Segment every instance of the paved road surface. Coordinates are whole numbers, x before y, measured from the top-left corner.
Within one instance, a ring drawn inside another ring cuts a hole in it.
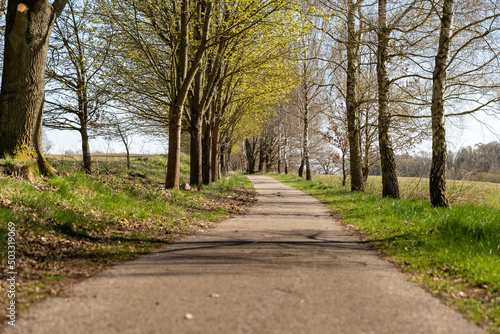
[[[457,313],[449,309],[416,285],[408,282],[390,263],[382,260],[362,242],[341,227],[331,216],[326,208],[312,197],[264,176],[252,176],[251,180],[258,192],[258,202],[249,214],[223,222],[212,230],[185,238],[150,255],[114,267],[73,287],[69,292],[69,297],[51,298],[34,306],[25,316],[18,320],[15,330],[9,329],[6,333],[204,333],[230,334],[247,333],[342,333],[350,334],[389,333],[483,333],[479,328],[468,323]],[[186,319],[186,314],[192,315],[192,319]]]

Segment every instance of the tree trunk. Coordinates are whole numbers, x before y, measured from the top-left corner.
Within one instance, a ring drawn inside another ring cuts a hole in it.
[[[198,71],[194,79],[192,93],[189,99],[190,125],[190,183],[191,187],[197,187],[200,191],[202,187],[202,136],[203,108],[200,103],[202,92],[203,71]],[[199,29],[195,29],[198,40],[201,39],[201,33]]]
[[[303,175],[305,164],[305,160],[303,156],[303,155],[302,153],[301,161],[298,172],[298,176],[301,177],[303,177]]]
[[[369,174],[370,162],[370,130],[371,132],[370,126],[366,126],[369,122],[369,110],[365,110],[364,117],[365,115],[364,123],[365,121],[365,125],[363,128],[364,132],[364,146],[362,141],[361,148],[365,150],[364,151],[362,157],[363,164],[362,165],[362,169],[363,181],[366,185],[368,178]]]
[[[191,128],[190,157],[190,185],[193,187],[197,186],[200,190],[202,183],[202,124],[199,120],[195,120],[191,119]]]
[[[352,0],[348,0],[347,27],[348,27],[347,56],[348,65],[347,70],[346,95],[346,101],[347,117],[350,152],[351,191],[365,191],[365,186],[362,170],[361,151],[361,134],[358,119],[358,110],[356,98],[357,75],[358,61],[358,43],[355,28],[355,16],[356,8]]]
[[[229,171],[230,164],[231,152],[231,148],[229,147],[227,147],[225,152],[225,166],[223,170],[223,176],[226,176]],[[243,171],[243,164],[241,164],[242,168],[241,171]]]
[[[130,157],[130,152],[127,144],[125,145],[126,151],[127,167],[127,169],[130,169],[131,168]]]
[[[346,170],[346,155],[344,151],[342,153],[342,186],[345,186],[346,184],[347,173]]]
[[[206,185],[211,186],[212,182],[212,168],[213,170],[212,161],[212,142],[213,136],[211,120],[207,119],[204,123],[203,128],[202,158],[203,184]],[[207,112],[206,117],[208,118],[210,112]]]
[[[129,144],[125,134],[123,133],[121,128],[119,122],[117,122],[117,130],[120,137],[125,147],[126,151],[127,165],[127,169],[130,169],[131,167],[130,159]]]
[[[378,125],[382,180],[383,187],[382,192],[382,197],[392,197],[398,199],[400,198],[399,187],[396,171],[396,162],[390,135],[390,125],[391,117],[388,106],[389,82],[387,70],[388,54],[387,48],[389,41],[389,30],[387,26],[387,0],[379,0],[378,10],[379,20],[377,60],[377,71],[379,106]]]
[[[183,106],[175,103],[170,107],[169,120],[169,138],[168,153],[167,172],[165,186],[167,188],[179,189],[180,166],[181,144],[181,122],[182,118]]]
[[[89,139],[87,130],[86,126],[83,126],[81,130],[82,147],[83,163],[83,167],[86,173],[91,173],[91,167],[92,163],[91,158],[89,143]]]
[[[438,51],[435,60],[435,67],[433,77],[433,92],[431,109],[433,142],[432,145],[432,162],[430,176],[430,196],[431,204],[436,207],[449,207],[446,189],[447,144],[446,146],[444,107],[444,98],[447,78],[446,71],[448,65],[450,52],[454,15],[454,0],[444,0]]]
[[[190,132],[191,136],[190,141],[190,185],[193,187],[197,186],[200,190],[202,185],[202,122],[198,118],[196,114],[193,110],[193,106],[191,106],[191,121]]]
[[[226,145],[224,142],[221,144],[219,158],[220,156],[220,174],[219,178],[221,177],[225,177],[226,175]]]
[[[273,162],[272,153],[272,147],[268,147],[267,151],[266,149],[265,166],[265,173],[270,172],[272,169]]]
[[[260,173],[263,171],[264,165],[265,152],[263,139],[262,136],[259,140],[259,159],[258,172]]]
[[[255,137],[251,140],[253,141],[253,146],[248,139],[245,140],[245,144],[247,161],[247,173],[249,174],[253,174],[255,169],[255,158],[254,154],[256,142],[255,144]]]
[[[284,150],[283,155],[283,156],[285,172],[286,176],[288,173],[288,165],[287,152],[286,147],[287,149],[287,140],[285,136]]]
[[[278,170],[278,174],[281,174],[282,170],[281,172],[282,154],[282,147],[281,142],[282,144],[281,131],[279,135],[278,148],[278,164],[277,168]]]
[[[45,88],[45,72],[48,48],[50,36],[56,17],[61,13],[67,1],[55,1],[52,7],[46,0],[34,0],[28,1],[10,0],[8,4],[5,33],[4,62],[0,100],[0,155],[8,154],[30,156],[36,158],[41,172],[46,175],[55,175],[55,171],[47,162],[43,156],[42,147],[42,125]]]
[[[214,125],[212,143],[212,181],[216,183],[219,179],[219,139],[220,121],[219,117],[215,117]]]
[[[306,178],[307,182],[312,180],[310,163],[309,154],[309,142],[308,138],[309,126],[309,114],[308,107],[306,106],[304,114],[304,119],[303,140],[303,155],[304,165],[306,172]]]

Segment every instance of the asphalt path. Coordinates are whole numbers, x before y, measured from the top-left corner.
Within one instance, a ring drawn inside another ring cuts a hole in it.
[[[8,326],[6,333],[204,333],[344,333],[348,334],[395,333],[484,333],[480,328],[469,323],[418,286],[410,282],[390,263],[382,259],[362,241],[336,222],[326,207],[310,196],[265,176],[250,176],[258,193],[256,205],[248,214],[222,222],[213,229],[184,238],[147,256],[115,266],[69,289],[66,297],[50,298],[35,305],[18,320],[15,328]]]

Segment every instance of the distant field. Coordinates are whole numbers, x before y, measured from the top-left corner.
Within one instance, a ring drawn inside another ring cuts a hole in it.
[[[449,180],[447,182],[449,200],[451,205],[473,205],[486,206],[492,208],[500,209],[500,184],[495,183],[471,181]],[[401,195],[402,199],[416,199],[429,200],[429,178],[398,177]],[[342,177],[338,175],[313,175],[313,180],[319,181],[323,184],[328,184],[340,186],[342,181]],[[381,176],[369,176],[367,183],[367,191],[376,194],[381,194],[382,190]]]
[[[166,175],[166,155],[131,154],[131,172],[147,175],[149,179],[153,179],[162,184]],[[92,153],[92,169],[96,174],[103,173],[112,173],[125,172],[126,166],[126,153]],[[60,171],[66,170],[71,171],[78,170],[82,164],[82,154],[64,154],[60,155],[54,154],[48,154],[46,157],[53,167]],[[181,168],[180,183],[189,182],[189,156],[183,155],[181,161]]]
[[[115,160],[126,159],[126,153],[92,153],[91,156],[97,160]],[[82,154],[46,154],[45,157],[51,159],[56,159],[72,161],[74,160],[81,161],[82,159]],[[154,156],[155,155],[141,154],[131,154],[130,156],[135,158],[140,157]]]

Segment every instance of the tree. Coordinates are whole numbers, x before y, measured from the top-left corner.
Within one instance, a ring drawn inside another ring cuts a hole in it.
[[[441,19],[441,26],[439,40],[439,45],[435,59],[435,64],[433,78],[433,88],[431,112],[432,120],[432,160],[430,176],[430,199],[433,206],[445,207],[449,206],[446,190],[446,177],[447,149],[445,131],[444,101],[446,85],[446,73],[449,63],[451,38],[452,36],[455,5],[454,0],[444,0]]]
[[[215,1],[191,1],[157,0],[148,2],[101,0],[105,8],[106,16],[114,24],[119,35],[115,43],[115,48],[123,50],[121,58],[133,68],[141,69],[153,81],[153,91],[162,89],[162,104],[154,103],[157,98],[149,91],[139,87],[140,91],[135,92],[144,100],[148,100],[148,108],[137,108],[138,112],[146,111],[154,117],[162,119],[163,125],[168,127],[169,143],[166,188],[177,188],[179,181],[180,155],[180,137],[185,116],[192,116],[183,112],[189,102],[193,108],[193,116],[190,121],[194,129],[198,129],[199,122],[211,107],[212,112],[216,111],[211,103],[220,69],[217,63],[225,57],[225,44],[244,35],[256,38],[252,29],[264,22],[269,16],[286,8],[288,1],[283,0],[249,1],[231,3]],[[194,170],[201,165],[197,156],[193,161],[193,182],[200,173]],[[126,80],[119,81],[126,92],[130,87]],[[215,123],[205,124],[204,129],[211,131],[215,127]],[[216,122],[218,118],[211,114],[205,121]],[[199,133],[195,139],[199,144]],[[206,138],[218,138],[210,135]]]
[[[304,169],[307,181],[312,180],[311,170],[310,147],[309,136],[310,138],[310,125],[316,116],[324,111],[326,104],[323,87],[325,74],[324,66],[318,59],[319,53],[322,47],[320,43],[316,43],[312,37],[308,37],[311,39],[308,43],[304,45],[304,52],[299,62],[299,76],[301,80],[300,85],[291,92],[290,99],[296,109],[294,113],[300,120],[302,127],[301,166],[299,169],[299,176],[301,176]]]
[[[7,8],[4,55],[4,61],[0,99],[0,154],[26,155],[36,157],[41,173],[54,176],[55,172],[42,155],[42,125],[45,88],[45,71],[49,41],[54,23],[65,7],[67,0],[56,0],[51,4],[45,0],[33,0],[27,1],[9,0]]]
[[[257,149],[258,138],[254,137],[250,140],[251,139],[245,139],[245,149],[247,160],[247,173],[252,175],[255,171],[255,163],[256,159]]]
[[[320,132],[324,139],[334,147],[341,152],[334,158],[338,156],[340,161],[342,173],[342,185],[345,186],[346,185],[347,171],[346,166],[347,168],[346,162],[349,152],[349,142],[345,123],[340,123],[334,122],[332,118],[329,116],[326,129]]]
[[[106,84],[110,80],[100,75],[109,55],[109,41],[101,40],[96,35],[94,8],[91,1],[86,0],[80,3],[69,3],[67,8],[55,24],[49,60],[46,73],[48,86],[44,119],[44,125],[50,128],[61,130],[74,130],[80,132],[82,143],[83,165],[85,172],[91,172],[91,158],[89,142],[91,129],[96,127],[98,122],[104,111],[105,106],[109,97],[106,93]]]
[[[360,43],[362,31],[362,26],[356,32],[356,12],[361,5],[363,0],[358,0],[356,3],[352,0],[347,0],[347,42],[346,46],[347,56],[346,102],[347,110],[347,124],[350,147],[350,163],[351,185],[351,190],[365,192],[365,184],[362,171],[361,152],[361,134],[359,124],[358,109],[358,105],[356,97],[357,79],[357,73],[359,69]]]
[[[189,32],[190,34],[189,20],[190,6],[188,0],[181,1],[180,12],[175,14],[180,15],[180,25],[177,26],[177,39],[178,43],[175,55],[175,78],[171,97],[172,101],[170,106],[169,115],[169,142],[167,172],[165,186],[167,188],[179,188],[180,162],[180,154],[181,134],[182,116],[184,107],[192,81],[200,67],[204,55],[208,47],[208,43],[211,14],[213,3],[209,1],[202,1],[205,10],[202,14],[201,22],[197,21],[201,28],[199,29],[201,32],[198,43],[194,50],[190,50]],[[194,55],[192,59],[188,59],[190,51]]]
[[[388,104],[389,80],[387,70],[389,36],[390,32],[387,21],[387,0],[379,0],[378,5],[378,31],[377,60],[378,102],[379,115],[378,119],[379,141],[382,175],[382,183],[383,185],[382,196],[388,196],[399,199],[399,186],[396,173],[396,162],[390,134],[390,125],[391,117]]]
[[[205,129],[212,128],[212,180],[217,174],[220,160],[220,171],[224,173],[231,150],[246,139],[258,137],[265,142],[262,151],[262,169],[274,160],[274,138],[269,137],[270,133],[266,134],[265,124],[271,117],[276,102],[293,87],[297,84],[295,57],[290,56],[294,53],[293,44],[302,33],[300,22],[293,16],[294,12],[283,10],[277,10],[266,17],[262,24],[256,24],[245,33],[230,41],[228,45],[216,91],[216,97],[210,109],[212,126]],[[271,141],[266,140],[267,136]]]
[[[378,132],[381,168],[382,180],[382,196],[387,196],[400,199],[396,160],[393,145],[391,131],[391,124],[393,117],[391,109],[396,109],[390,105],[391,84],[392,85],[402,78],[394,75],[391,80],[388,71],[388,65],[391,59],[395,56],[389,53],[389,48],[400,40],[404,40],[400,44],[412,45],[407,40],[406,34],[411,33],[414,29],[422,24],[422,19],[419,18],[419,0],[413,0],[407,3],[402,3],[399,10],[389,20],[387,14],[388,0],[378,0],[378,7],[377,48],[376,52],[377,60],[378,107]],[[391,37],[395,30],[397,37]],[[401,62],[398,67],[407,65]],[[396,50],[396,45],[391,47]],[[395,72],[404,72],[400,70]]]
[[[476,144],[474,148],[470,147],[461,148],[455,155],[451,154],[452,159],[448,159],[449,163],[449,169],[453,169],[456,171],[450,176],[455,177],[463,177],[468,174],[489,173],[500,174],[500,142],[492,142],[485,144]]]
[[[146,2],[101,0],[100,3],[104,19],[112,24],[115,35],[113,49],[118,51],[119,57],[114,63],[114,68],[120,68],[117,73],[120,77],[117,84],[120,88],[120,100],[133,105],[136,113],[149,120],[157,121],[167,128],[168,136],[168,158],[165,188],[178,188],[179,186],[182,123],[184,110],[190,88],[199,69],[206,51],[212,46],[209,42],[209,35],[213,14],[212,9],[215,2],[209,1],[196,2],[189,0],[180,1],[168,0],[155,0]],[[128,102],[130,92],[144,102],[146,106],[139,106],[134,101]],[[192,37],[193,25],[200,27],[201,35],[195,42]],[[205,8],[200,17],[195,16],[200,4]],[[137,73],[144,74],[143,78],[133,79],[129,82],[129,78],[137,76]],[[151,87],[150,91],[144,87]]]
[[[99,129],[99,133],[103,136],[109,140],[117,140],[122,142],[126,151],[127,167],[129,170],[131,167],[130,150],[130,146],[133,142],[133,135],[136,131],[137,127],[134,121],[122,115],[110,114],[105,117]]]

